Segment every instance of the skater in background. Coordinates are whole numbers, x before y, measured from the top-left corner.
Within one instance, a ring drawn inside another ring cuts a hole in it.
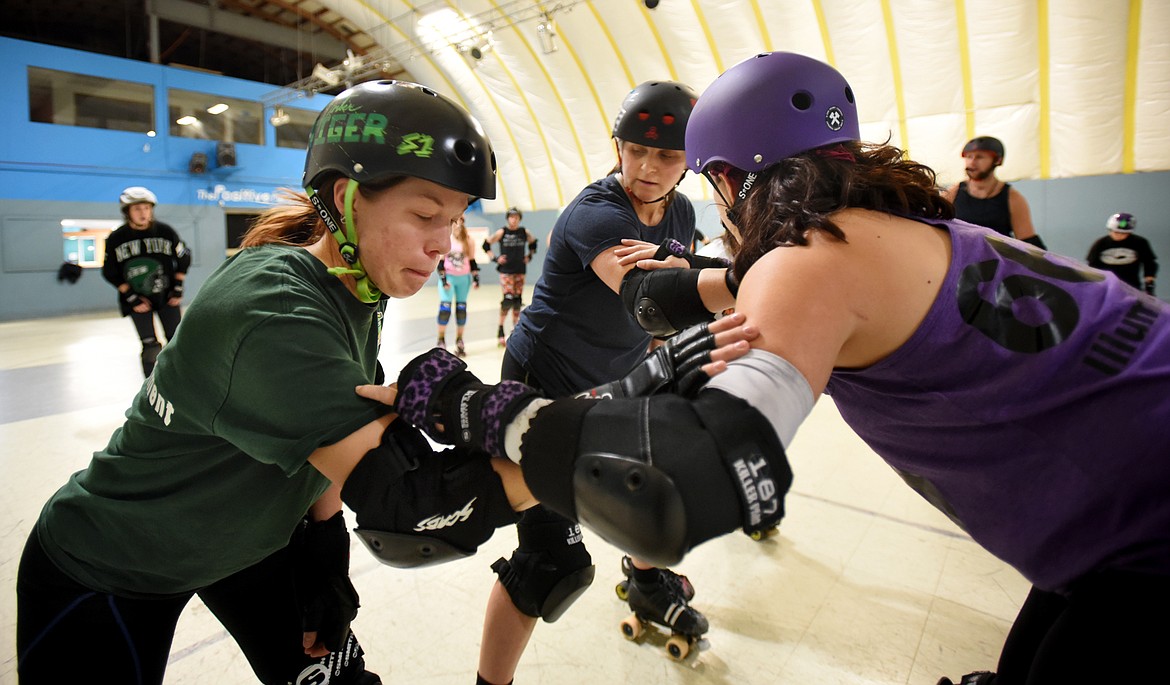
[[[1107,234],[1093,243],[1087,255],[1088,266],[1109,271],[1113,273],[1124,282],[1149,294],[1154,294],[1156,276],[1158,269],[1157,258],[1148,240],[1134,233],[1136,229],[1136,218],[1128,213],[1117,213],[1110,216],[1106,223]]]
[[[743,317],[750,349],[694,394],[675,382],[676,369],[661,358],[643,387],[675,391],[646,397],[598,401],[537,398],[508,381],[493,387],[428,371],[436,366],[416,359],[397,380],[412,398],[398,410],[415,425],[459,427],[448,439],[490,445],[521,465],[526,483],[543,507],[577,520],[618,546],[662,563],[674,563],[697,544],[733,530],[766,524],[781,516],[791,473],[784,452],[821,393],[830,395],[847,424],[914,489],[984,548],[1013,567],[1034,584],[1004,644],[996,672],[971,673],[961,682],[982,685],[1160,682],[1165,676],[1163,651],[1170,634],[1170,514],[1170,307],[1096,270],[985,228],[954,220],[954,206],[938,193],[935,173],[890,145],[861,143],[853,89],[828,64],[794,53],[773,52],[748,58],[715,79],[699,100],[687,126],[687,162],[714,186],[723,220],[739,241],[733,268],[741,283],[731,321]],[[467,420],[451,410],[448,387],[458,387],[463,405],[491,407]],[[1121,421],[1125,430],[1102,430]]]
[[[29,537],[18,574],[18,672],[23,685],[85,681],[98,669],[103,682],[161,684],[179,613],[196,593],[237,641],[261,683],[329,682],[335,685],[377,684],[349,630],[359,599],[348,577],[350,541],[341,502],[357,514],[358,534],[384,562],[405,567],[469,555],[499,526],[513,523],[523,500],[508,498],[520,481],[516,466],[458,449],[435,454],[422,434],[390,414],[386,406],[356,396],[354,386],[378,380],[377,358],[387,297],[406,298],[420,291],[451,244],[451,225],[466,209],[469,195],[491,198],[495,192],[495,158],[479,124],[457,104],[419,85],[384,80],[360,84],[337,95],[314,124],[304,174],[305,192],[263,213],[247,233],[242,248],[211,275],[127,413],[125,422],[91,461],[48,500]],[[396,155],[395,146],[424,130],[438,150],[459,150],[461,155]],[[420,534],[416,522],[460,513],[469,500],[478,503],[455,524]],[[343,127],[359,133],[343,138],[328,133]]]
[[[523,294],[525,286],[526,267],[537,251],[537,238],[520,225],[523,214],[517,207],[510,207],[506,215],[507,225],[499,229],[483,241],[482,248],[497,266],[502,294],[497,336],[499,346],[504,348],[507,337],[504,330],[505,320],[510,310],[514,330],[518,322],[523,305]],[[499,256],[494,255],[492,245],[498,242],[501,247]]]
[[[455,343],[457,357],[466,357],[466,351],[463,335],[467,320],[467,300],[471,287],[478,289],[480,285],[479,269],[474,257],[474,247],[466,228],[465,217],[461,215],[452,226],[452,249],[438,264],[440,302],[438,316],[438,339],[437,346],[446,349],[446,329],[450,321],[453,305],[455,312],[457,329]]]
[[[155,194],[145,187],[133,186],[122,191],[118,200],[125,222],[106,238],[102,276],[117,289],[119,306],[122,316],[129,315],[139,335],[141,343],[141,363],[144,376],[149,377],[162,346],[154,322],[157,315],[167,342],[174,337],[181,318],[180,308],[186,275],[191,262],[191,254],[176,231],[170,225],[155,220],[154,211],[157,201]]]
[[[997,178],[995,169],[1002,165],[1005,153],[1003,143],[995,137],[980,136],[970,140],[964,147],[962,152],[967,180],[954,185],[945,191],[945,195],[954,205],[956,218],[978,225],[990,228],[1004,235],[1028,242],[1042,249],[1047,248],[1034,228],[1027,200],[1009,184]]]

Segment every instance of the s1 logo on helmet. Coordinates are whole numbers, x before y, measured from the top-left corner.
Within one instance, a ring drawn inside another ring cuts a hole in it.
[[[434,140],[432,136],[426,134],[414,132],[403,136],[402,141],[396,148],[397,155],[413,154],[421,158],[428,158],[432,155],[434,146]]]

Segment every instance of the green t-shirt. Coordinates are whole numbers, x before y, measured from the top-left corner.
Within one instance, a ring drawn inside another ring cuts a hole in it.
[[[296,524],[330,483],[306,459],[319,446],[334,443],[388,411],[389,407],[356,396],[354,386],[374,380],[384,306],[360,303],[319,261],[303,249],[276,245],[245,249],[224,263],[206,282],[126,414],[126,420],[104,450],[95,453],[88,468],[77,473],[45,505],[38,524],[40,539],[50,557],[70,576],[93,589],[131,596],[181,593],[198,589],[255,563],[286,545]]]

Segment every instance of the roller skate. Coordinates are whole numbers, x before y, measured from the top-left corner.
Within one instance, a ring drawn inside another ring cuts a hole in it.
[[[445,336],[439,336],[437,341],[436,346],[441,349],[446,350],[447,348],[445,340]]]
[[[682,594],[686,601],[691,601],[695,595],[695,589],[686,576],[678,574],[666,568],[659,568],[660,577],[667,583],[671,585],[676,593]],[[615,587],[615,592],[621,601],[628,601],[629,586],[632,581],[633,572],[632,559],[627,555],[623,555],[621,562],[621,566],[625,579],[619,582]]]
[[[761,542],[775,536],[779,535],[779,529],[778,524],[767,528],[752,530],[748,535],[753,541]]]
[[[628,587],[628,602],[634,613],[621,622],[620,627],[624,636],[631,641],[636,640],[643,635],[650,624],[656,624],[669,629],[672,633],[666,644],[666,650],[670,658],[677,661],[685,659],[709,628],[708,621],[701,613],[689,606],[676,584],[663,580],[656,583],[648,585],[631,580]]]
[[[466,351],[464,342],[462,337],[457,337],[455,342],[456,348],[456,355],[461,358],[466,357]]]

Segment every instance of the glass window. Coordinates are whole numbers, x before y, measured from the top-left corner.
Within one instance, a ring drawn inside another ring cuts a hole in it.
[[[150,85],[59,71],[29,66],[28,71],[30,120],[36,122],[148,133],[154,130],[154,88]]]
[[[168,89],[169,132],[174,136],[240,143],[263,144],[263,108],[261,103],[203,93],[173,89]]]
[[[93,219],[65,219],[60,221],[64,242],[64,260],[88,268],[100,268],[104,261],[105,243],[107,236],[123,222],[115,220]]]
[[[276,129],[276,145],[280,147],[300,149],[307,149],[312,127],[319,113],[299,108],[277,108],[270,120]]]

